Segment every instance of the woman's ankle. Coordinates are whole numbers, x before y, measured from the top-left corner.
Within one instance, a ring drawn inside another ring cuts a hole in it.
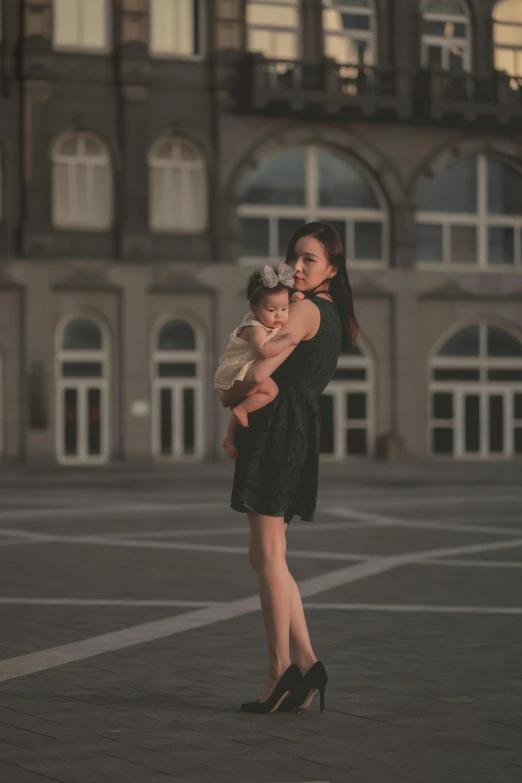
[[[299,668],[303,676],[307,673],[308,670],[312,668],[313,665],[317,662],[317,658],[313,655],[304,657],[295,657],[295,662]]]

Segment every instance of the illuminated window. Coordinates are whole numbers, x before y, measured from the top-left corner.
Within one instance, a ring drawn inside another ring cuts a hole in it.
[[[447,71],[458,72],[470,70],[471,63],[470,26],[469,13],[466,3],[452,0],[428,0],[422,4],[422,59],[424,67],[437,66]]]
[[[106,0],[53,0],[53,40],[55,48],[64,49],[78,49],[94,51],[108,49],[108,24],[110,7]]]
[[[201,54],[203,34],[203,3],[199,0],[150,0],[150,52],[156,56],[193,56]]]
[[[259,52],[269,59],[294,60],[299,57],[299,0],[247,0],[246,7],[246,19],[247,47],[250,51]]]
[[[522,2],[518,0],[503,0],[496,4],[493,11],[494,27],[495,59],[495,66],[498,70],[505,71],[513,76],[522,78]]]
[[[376,26],[373,0],[323,0],[323,26],[325,55],[342,64],[349,64],[369,66],[375,63],[376,58],[375,54]]]

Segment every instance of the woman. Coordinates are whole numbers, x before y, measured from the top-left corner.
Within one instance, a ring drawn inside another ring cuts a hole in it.
[[[305,521],[313,521],[316,503],[320,437],[320,415],[318,399],[334,375],[341,347],[354,344],[358,331],[342,243],[336,230],[327,223],[311,222],[298,229],[290,241],[286,261],[294,270],[295,290],[305,293],[305,299],[292,304],[284,333],[291,333],[296,344],[275,358],[258,361],[249,371],[242,386],[234,389],[234,398],[226,391],[222,399],[224,405],[233,406],[250,394],[254,387],[272,374],[280,392],[272,403],[249,415],[249,428],[239,428],[237,435],[237,454],[231,504],[233,509],[247,513],[250,526],[250,560],[258,575],[261,602],[269,653],[269,674],[261,699],[241,705],[245,711],[267,713],[280,709],[285,699],[284,709],[307,707],[319,689],[323,708],[327,673],[313,652],[299,591],[286,563],[286,529],[295,513]],[[290,664],[290,643],[295,663]]]

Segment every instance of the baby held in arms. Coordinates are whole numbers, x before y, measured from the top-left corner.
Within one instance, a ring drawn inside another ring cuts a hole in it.
[[[243,381],[250,367],[259,359],[274,358],[295,343],[289,334],[277,336],[288,318],[289,302],[297,301],[304,298],[304,293],[296,292],[290,296],[294,283],[294,270],[283,261],[276,272],[271,266],[266,265],[261,272],[255,272],[248,278],[247,295],[250,305],[250,311],[230,336],[230,340],[219,362],[219,366],[214,379],[214,388],[225,390],[231,389],[236,381]],[[225,439],[222,444],[227,455],[232,458],[236,457],[235,433],[238,426],[248,427],[248,414],[266,406],[276,398],[279,390],[272,378],[268,378],[256,387],[254,392],[233,408]]]

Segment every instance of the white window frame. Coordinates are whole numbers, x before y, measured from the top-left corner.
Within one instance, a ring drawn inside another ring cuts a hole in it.
[[[245,0],[246,47],[248,51],[254,52],[258,52],[251,43],[250,38],[252,31],[260,30],[271,33],[274,41],[279,34],[293,34],[295,37],[295,58],[283,58],[274,52],[270,51],[273,44],[272,40],[269,50],[260,52],[266,59],[281,61],[280,63],[298,61],[302,56],[302,23],[301,0]],[[297,16],[297,23],[295,27],[274,25],[269,23],[265,24],[253,23],[248,21],[249,8],[256,5],[286,7],[295,9]],[[273,49],[277,49],[276,45]]]
[[[336,462],[348,459],[366,459],[374,455],[375,447],[375,374],[374,363],[364,346],[360,337],[356,343],[361,351],[361,355],[340,355],[337,365],[337,369],[364,369],[366,373],[366,380],[332,380],[322,394],[333,396],[334,438],[334,454],[321,453],[321,461]],[[366,395],[366,419],[349,419],[346,415],[346,397],[347,393],[362,393]],[[367,451],[365,455],[348,454],[346,443],[346,436],[347,430],[366,429]]]
[[[522,382],[510,382],[488,381],[488,370],[509,370],[522,371],[522,358],[512,357],[488,357],[487,352],[487,328],[497,324],[483,320],[461,325],[439,341],[429,360],[428,415],[427,450],[430,455],[438,459],[509,459],[521,456],[514,453],[514,429],[522,426],[522,421],[514,417],[514,395],[522,393]],[[465,452],[464,431],[464,414],[463,399],[466,394],[477,394],[480,399],[480,451],[476,453]],[[504,450],[502,454],[490,453],[488,444],[489,426],[487,402],[490,395],[502,395],[504,399]],[[479,326],[479,355],[474,357],[440,356],[439,352],[450,338],[469,326]],[[433,419],[432,397],[436,393],[453,393],[453,419]],[[432,431],[436,428],[453,428],[453,455],[434,452],[432,445]],[[479,370],[479,381],[449,381],[433,380],[434,369],[457,370]],[[501,325],[502,330],[511,335],[520,342],[520,337]]]
[[[202,332],[189,316],[183,313],[177,313],[162,317],[152,331],[151,368],[151,392],[152,396],[151,439],[152,453],[155,458],[162,461],[177,461],[191,462],[200,461],[205,455],[204,365],[204,345]],[[171,321],[183,321],[191,327],[195,336],[195,350],[164,351],[158,349],[158,339],[162,328]],[[172,389],[173,450],[171,455],[161,454],[160,423],[161,411],[159,402],[160,390],[165,388]],[[184,389],[193,389],[195,395],[194,418],[194,454],[185,454],[183,450],[183,410],[182,395]],[[196,377],[160,377],[158,371],[158,363],[194,363],[196,367]]]
[[[382,268],[388,265],[389,251],[389,223],[387,211],[381,193],[374,183],[350,159],[349,164],[357,169],[363,178],[370,186],[380,204],[380,209],[320,207],[318,203],[318,174],[317,153],[320,148],[316,145],[307,145],[306,149],[306,192],[305,205],[298,206],[274,205],[240,204],[237,211],[238,217],[264,218],[269,220],[269,256],[240,256],[239,263],[244,266],[257,266],[276,262],[280,256],[278,245],[277,222],[279,218],[293,218],[307,222],[318,220],[341,220],[347,223],[347,236],[342,238],[350,268],[370,269],[375,268]],[[355,260],[355,239],[354,224],[354,222],[381,222],[382,258],[373,260]]]
[[[197,38],[198,52],[189,53],[177,52],[173,50],[156,49],[153,44],[152,33],[153,29],[152,18],[154,11],[155,0],[150,0],[149,7],[149,33],[148,38],[149,56],[155,59],[176,60],[200,60],[205,57],[206,41],[205,31],[207,20],[205,0],[191,0],[197,19],[197,27],[198,25]],[[178,0],[170,0],[170,2],[175,4]]]
[[[74,230],[105,231],[112,226],[113,218],[113,181],[111,159],[108,148],[100,138],[94,134],[86,132],[64,134],[55,142],[52,153],[53,180],[52,185],[52,206],[53,224],[57,229]],[[68,186],[67,191],[70,210],[67,216],[59,214],[58,177],[58,168],[61,166],[67,167],[67,178]],[[80,217],[80,210],[76,204],[76,180],[78,170],[81,166],[85,168],[85,178],[87,190],[85,197],[85,203],[91,206],[91,211],[85,210]],[[97,215],[96,210],[98,202],[94,173],[96,169],[105,171],[106,215]],[[74,138],[77,146],[77,155],[60,152],[60,146],[70,138]],[[100,148],[99,156],[85,154],[85,143],[87,139],[96,142]]]
[[[157,140],[153,145],[148,155],[149,181],[149,226],[151,231],[155,233],[190,234],[199,234],[206,230],[208,223],[208,192],[206,162],[199,148],[190,141],[182,137],[166,136]],[[167,222],[167,206],[171,201],[168,187],[173,187],[169,180],[169,172],[180,171],[180,193],[181,209],[179,225]],[[179,151],[184,146],[192,151],[195,156],[193,160],[182,160],[181,155],[168,159],[155,157],[157,149],[163,144],[168,141],[178,145]],[[184,190],[189,187],[190,177],[194,172],[199,176],[200,205],[198,214],[192,213],[190,200],[182,198]],[[152,198],[154,192],[153,179],[162,171],[162,190],[165,194],[158,206]],[[163,206],[163,215],[158,214],[158,209]]]
[[[377,58],[377,27],[376,12],[374,0],[370,0],[370,8],[365,8],[362,4],[359,8],[355,6],[353,8],[337,4],[336,0],[322,0],[323,36],[323,46],[326,54],[327,48],[326,43],[328,38],[348,38],[355,42],[364,41],[368,44],[367,51],[367,60],[363,65],[370,67],[376,64]],[[325,12],[329,10],[349,10],[351,15],[369,16],[370,20],[370,28],[368,31],[360,30],[338,30],[340,31],[327,30],[324,24]],[[360,66],[358,62],[338,64],[348,66]]]
[[[111,49],[111,19],[112,3],[108,0],[104,0],[104,15],[105,19],[104,40],[99,46],[87,46],[81,43],[83,27],[83,19],[84,15],[88,10],[90,0],[66,0],[70,3],[76,3],[77,9],[78,41],[76,44],[61,44],[56,41],[57,25],[57,17],[56,0],[52,0],[52,9],[53,49],[57,51],[63,51],[80,52],[84,54],[101,54],[108,53]]]
[[[432,271],[438,270],[447,273],[448,269],[471,272],[481,271],[486,272],[499,271],[522,272],[522,215],[516,216],[489,215],[487,209],[487,167],[488,157],[483,154],[476,156],[477,162],[477,213],[447,213],[425,212],[419,211],[416,216],[416,224],[428,224],[442,226],[443,261],[439,262],[416,260],[417,268]],[[514,264],[488,264],[488,230],[491,227],[514,228]],[[475,226],[477,231],[477,263],[459,263],[451,260],[451,241],[450,232],[452,226],[458,227],[465,226]],[[491,155],[490,160],[496,160]]]
[[[493,10],[493,38],[495,55],[497,50],[505,50],[517,53],[520,70],[514,73],[507,72],[513,77],[512,85],[514,89],[522,89],[522,21],[509,21],[497,20],[495,15],[496,9],[501,3],[495,3]],[[498,44],[496,38],[496,31],[497,27],[506,27],[519,29],[521,45],[511,44]]]
[[[105,325],[98,319],[89,314],[75,313],[66,316],[56,330],[55,352],[55,452],[58,463],[65,465],[99,465],[108,463],[110,452],[109,406],[110,402],[109,391],[110,387],[109,374],[111,365],[109,336]],[[100,330],[102,338],[102,348],[98,350],[71,350],[63,348],[63,338],[68,325],[78,318],[87,319],[93,322]],[[97,388],[100,392],[101,419],[100,424],[101,444],[100,455],[92,456],[88,455],[87,432],[87,390]],[[64,449],[64,408],[63,399],[65,389],[75,388],[77,392],[77,433],[78,454],[74,456],[66,455]],[[62,377],[62,362],[99,362],[103,368],[101,377],[84,378]]]
[[[465,23],[467,30],[467,37],[463,38],[457,37],[448,37],[423,34],[421,44],[421,57],[423,67],[429,67],[428,53],[428,49],[431,45],[442,49],[442,68],[449,72],[449,61],[451,48],[457,46],[462,48],[464,54],[463,61],[463,72],[469,72],[472,68],[471,21],[468,7],[466,2],[461,3],[464,10],[461,16],[450,14],[435,13],[426,11],[422,7],[422,20],[431,21],[460,24]]]

